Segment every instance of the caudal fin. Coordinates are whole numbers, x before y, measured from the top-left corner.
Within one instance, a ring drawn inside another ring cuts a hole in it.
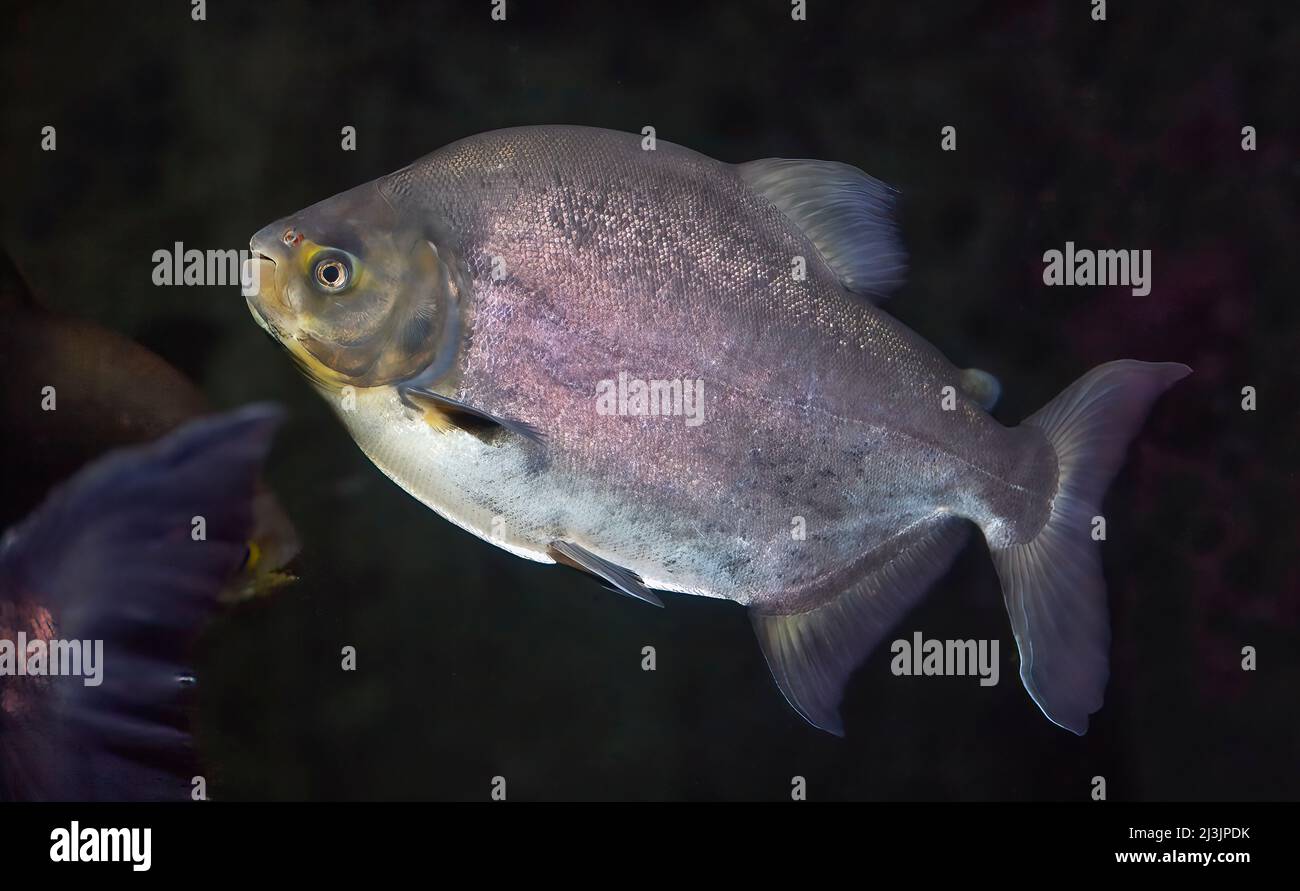
[[[1034,539],[1019,545],[991,550],[1020,653],[1020,676],[1030,696],[1051,721],[1081,736],[1087,730],[1089,715],[1100,708],[1107,679],[1110,636],[1107,601],[1098,545],[1092,536],[1094,518],[1100,515],[1104,493],[1123,462],[1127,446],[1140,427],[1156,397],[1192,371],[1186,365],[1120,360],[1096,367],[1023,422],[1041,429],[1058,454],[1058,487],[1047,522]]]

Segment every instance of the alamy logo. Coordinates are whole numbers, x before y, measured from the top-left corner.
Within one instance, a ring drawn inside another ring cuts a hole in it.
[[[646,380],[631,377],[620,371],[617,380],[609,379],[599,381],[596,386],[596,411],[601,415],[668,417],[684,417],[687,427],[699,426],[704,420],[703,381],[698,379]]]
[[[1045,285],[1085,286],[1094,285],[1104,286],[1113,285],[1129,286],[1133,296],[1147,296],[1150,292],[1151,250],[1104,250],[1076,249],[1073,241],[1067,241],[1064,252],[1053,249],[1043,253],[1044,270],[1043,279]]]
[[[152,256],[154,267],[151,281],[158,286],[184,285],[189,286],[224,286],[238,283],[246,296],[259,293],[261,263],[253,262],[253,256],[248,250],[211,250],[185,249],[182,242],[175,242],[173,248],[156,250]]]
[[[897,676],[979,676],[981,686],[995,686],[999,679],[999,640],[926,640],[918,630],[911,640],[899,639],[892,643],[891,652],[895,654],[891,664],[891,672]]]
[[[77,821],[72,821],[69,828],[55,828],[50,835],[51,840],[50,859],[54,862],[131,862],[133,870],[138,872],[149,871],[151,864],[151,829],[103,828],[81,828]]]
[[[25,632],[19,631],[14,639],[0,638],[0,676],[82,676],[84,686],[95,687],[102,683],[103,640],[48,640],[38,637],[29,641]]]

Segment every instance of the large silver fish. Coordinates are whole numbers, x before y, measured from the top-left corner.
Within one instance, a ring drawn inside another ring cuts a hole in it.
[[[658,604],[654,589],[725,598],[747,606],[775,680],[793,707],[816,727],[842,734],[839,701],[851,670],[950,565],[973,522],[983,533],[999,574],[1020,653],[1022,682],[1049,720],[1080,734],[1101,704],[1108,673],[1109,625],[1093,517],[1153,399],[1190,370],[1179,364],[1118,361],[1095,368],[1016,428],[1005,428],[986,413],[997,386],[986,373],[960,369],[873,302],[904,280],[904,254],[891,213],[895,192],[855,168],[832,162],[772,159],[731,166],[678,146],[611,131],[559,126],[504,130],[463,139],[399,170],[267,226],[253,237],[262,286],[248,301],[256,319],[289,350],[378,468],[443,517],[519,556],[580,567],[627,595]]]

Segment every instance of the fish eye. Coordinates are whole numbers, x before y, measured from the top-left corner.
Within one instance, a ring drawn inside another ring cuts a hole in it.
[[[350,279],[350,271],[347,263],[341,258],[330,258],[320,261],[315,267],[314,274],[317,282],[326,290],[337,291],[345,287]]]

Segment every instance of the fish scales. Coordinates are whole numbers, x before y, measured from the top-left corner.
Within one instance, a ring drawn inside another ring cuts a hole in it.
[[[804,234],[725,165],[670,143],[645,152],[634,135],[533,127],[460,141],[393,175],[381,186],[395,203],[412,206],[458,232],[475,282],[470,346],[464,358],[460,398],[535,421],[546,433],[552,472],[587,481],[644,515],[642,534],[670,535],[659,547],[707,552],[666,572],[654,553],[629,568],[689,589],[747,603],[779,604],[794,609],[817,603],[781,603],[790,591],[885,543],[900,530],[938,511],[959,507],[955,494],[1014,517],[998,500],[1015,501],[1016,463],[1047,444],[1033,432],[1007,430],[977,410],[943,411],[943,387],[956,384],[959,372],[938,352],[883,311],[844,291]],[[706,421],[693,429],[675,418],[601,416],[595,412],[595,382],[617,378],[620,371],[644,380],[698,378],[704,383]],[[557,539],[577,533],[597,546],[607,537],[600,528],[574,528],[571,521],[542,535]],[[789,272],[795,255],[808,260],[807,279],[798,282]],[[807,522],[808,540],[791,539],[791,520],[798,515]],[[1033,493],[1045,509],[1055,479],[1042,479]],[[498,257],[507,274],[497,281],[491,272]]]
[[[527,127],[468,137],[395,172],[272,223],[251,239],[264,286],[247,298],[254,318],[285,347],[379,469],[440,515],[517,556],[578,567],[629,597],[662,606],[655,589],[722,598],[746,605],[775,681],[794,709],[816,727],[842,734],[839,705],[848,675],[951,563],[973,525],[981,531],[1000,579],[1028,693],[1050,721],[1082,734],[1108,680],[1109,623],[1099,553],[1091,532],[1107,488],[1155,398],[1191,370],[1180,364],[1121,360],[1096,367],[1015,428],[1004,427],[987,414],[1001,387],[986,371],[958,368],[874,301],[902,283],[902,250],[892,218],[893,191],[847,164],[769,159],[732,166],[662,140],[650,149],[635,135],[577,127]],[[649,384],[678,387],[658,412],[623,396]]]

